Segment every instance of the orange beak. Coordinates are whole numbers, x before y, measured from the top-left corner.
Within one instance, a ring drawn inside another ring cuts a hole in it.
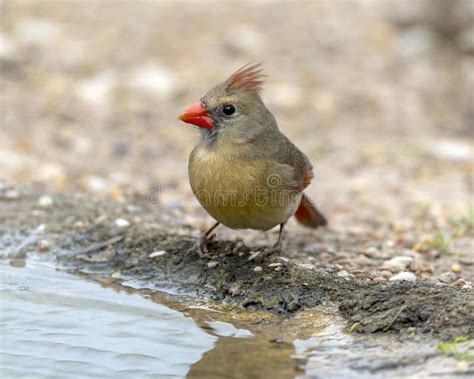
[[[201,102],[197,102],[192,105],[186,109],[184,113],[179,117],[180,120],[186,123],[192,124],[202,128],[211,129],[214,125],[214,121],[211,116],[209,111],[205,108],[203,106]]]

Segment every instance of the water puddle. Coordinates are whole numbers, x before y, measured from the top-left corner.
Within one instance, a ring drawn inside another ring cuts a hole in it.
[[[199,328],[192,319],[163,305],[149,301],[137,294],[132,295],[103,288],[98,284],[58,271],[41,263],[28,262],[24,268],[16,268],[3,264],[0,268],[0,280],[1,306],[0,311],[1,333],[0,357],[2,377],[9,378],[40,378],[77,378],[80,372],[81,377],[96,378],[129,378],[133,377],[156,378],[179,378],[185,376],[193,363],[199,361],[204,353],[214,347],[217,338]]]
[[[434,343],[401,342],[394,337],[353,336],[343,332],[343,323],[331,308],[318,308],[300,313],[292,318],[284,318],[263,312],[249,312],[216,304],[190,302],[145,288],[129,288],[115,284],[105,287],[96,282],[60,271],[45,262],[28,259],[24,267],[13,267],[5,261],[0,263],[0,376],[7,378],[71,378],[83,377],[94,378],[211,378],[215,377],[284,379],[289,378],[382,378],[442,376],[456,374],[462,377],[457,360],[438,355]]]

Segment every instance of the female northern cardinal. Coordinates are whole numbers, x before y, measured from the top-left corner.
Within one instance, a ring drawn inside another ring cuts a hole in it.
[[[189,161],[189,178],[192,189],[199,202],[217,222],[203,234],[190,251],[197,252],[199,256],[208,258],[207,243],[213,237],[211,233],[221,223],[233,229],[247,229],[268,230],[280,224],[279,239],[271,250],[267,249],[267,253],[280,251],[282,244],[282,232],[286,222],[293,214],[302,225],[314,228],[328,223],[325,218],[302,192],[309,184],[313,177],[312,166],[307,157],[284,135],[279,130],[275,118],[262,101],[259,94],[263,80],[262,70],[259,64],[242,67],[225,81],[212,88],[196,103],[192,105],[180,116],[181,121],[199,126],[201,138],[191,153]]]

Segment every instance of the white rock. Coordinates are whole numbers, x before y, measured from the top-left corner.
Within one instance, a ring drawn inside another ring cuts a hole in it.
[[[298,85],[282,84],[277,85],[269,86],[267,93],[268,99],[269,102],[279,106],[290,108],[296,107],[301,103],[303,96],[303,91]]]
[[[17,190],[13,190],[7,190],[5,193],[5,198],[9,200],[14,200],[19,198],[19,192]]]
[[[73,141],[73,151],[79,154],[85,154],[90,152],[93,146],[93,141],[89,138],[81,136],[75,136],[74,140]]]
[[[401,272],[393,276],[388,280],[393,281],[409,281],[413,282],[416,281],[416,275],[410,272]]]
[[[98,176],[91,176],[86,179],[86,185],[89,190],[96,193],[100,194],[104,194],[108,191],[109,187],[109,185],[107,181],[103,178]]]
[[[261,50],[264,46],[264,37],[262,33],[261,33],[250,25],[244,24],[240,24],[232,27],[228,30],[226,39],[228,44],[233,48],[239,51],[254,54],[261,53]]]
[[[473,150],[470,145],[463,141],[450,139],[446,139],[433,142],[427,148],[428,152],[437,158],[454,161],[469,161],[473,159],[474,155]]]
[[[216,267],[219,263],[220,262],[215,261],[211,261],[207,263],[208,268],[212,268]]]
[[[250,254],[250,258],[249,256],[248,261],[252,261],[253,260],[261,254],[261,252],[259,251],[251,251]]]
[[[340,271],[336,274],[340,277],[345,278],[349,278],[349,274],[348,271],[344,270]]]
[[[42,207],[50,207],[53,203],[54,202],[52,198],[50,196],[44,195],[38,199],[38,205]]]
[[[167,69],[161,66],[150,63],[145,65],[144,65],[137,68],[132,72],[129,84],[134,87],[160,95],[164,95],[168,96],[174,92],[176,88],[176,81],[174,75]]]
[[[76,90],[79,97],[84,101],[92,105],[103,107],[108,105],[110,92],[117,84],[116,74],[111,71],[103,71],[90,78],[80,82]]]
[[[119,218],[114,221],[116,222],[114,222],[117,227],[128,227],[130,224],[131,223],[127,220],[123,218]]]
[[[250,331],[243,329],[239,329],[233,326],[232,324],[219,321],[208,321],[207,323],[214,331],[217,335],[225,337],[244,338],[251,337],[254,335]]]
[[[382,266],[383,268],[395,273],[402,271],[405,269],[412,263],[413,259],[412,257],[400,256],[398,256],[384,262]]]
[[[56,38],[58,37],[60,30],[59,25],[48,20],[39,18],[31,18],[23,20],[17,27],[16,32],[19,39],[26,43],[41,45],[46,45],[52,42]]]
[[[7,37],[4,33],[0,34],[0,58],[5,59],[9,59],[13,58],[16,52],[16,49],[13,43],[10,38]]]
[[[283,264],[278,262],[276,263],[271,263],[267,266],[271,268],[274,267],[281,267],[282,265]]]
[[[255,272],[260,272],[262,271],[262,267],[260,266],[255,266],[253,270]]]
[[[470,281],[466,281],[466,282],[462,287],[462,289],[472,289],[472,282]]]
[[[46,163],[48,164],[41,165],[38,169],[36,173],[36,177],[44,181],[50,181],[54,180],[59,179],[65,176],[65,172],[63,166],[57,163]]]
[[[400,55],[407,58],[412,57],[418,56],[422,54],[427,52],[433,44],[433,36],[429,29],[422,27],[416,28],[411,28],[404,32],[400,34],[398,48]]]
[[[153,258],[165,255],[167,252],[163,250],[159,250],[161,251],[157,251],[150,253],[148,257],[151,258]]]

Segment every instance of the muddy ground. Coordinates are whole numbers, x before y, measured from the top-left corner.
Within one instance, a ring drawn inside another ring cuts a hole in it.
[[[472,338],[474,334],[474,294],[472,289],[421,280],[415,282],[391,281],[384,283],[372,283],[356,278],[345,278],[333,270],[301,264],[298,260],[282,257],[269,257],[259,262],[253,251],[241,242],[225,241],[212,241],[209,251],[216,257],[211,260],[204,260],[195,255],[186,255],[186,251],[197,239],[177,228],[164,228],[156,219],[155,209],[148,204],[138,201],[124,205],[95,201],[85,197],[72,198],[62,195],[48,196],[26,190],[3,190],[0,197],[2,250],[14,255],[10,260],[11,265],[22,265],[29,252],[47,254],[63,268],[109,284],[132,281],[153,289],[170,291],[181,296],[188,301],[202,301],[221,302],[251,311],[267,311],[289,317],[299,311],[319,305],[335,305],[347,322],[348,331],[361,333],[398,332],[404,335],[428,334],[448,340],[461,336]],[[12,191],[17,194],[12,199]]]

